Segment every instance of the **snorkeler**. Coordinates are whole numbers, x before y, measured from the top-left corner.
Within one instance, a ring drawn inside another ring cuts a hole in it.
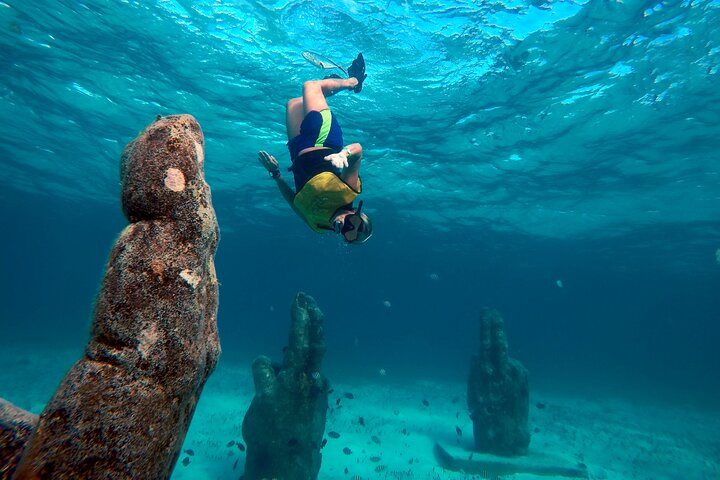
[[[341,90],[353,90],[356,94],[361,91],[366,76],[364,57],[360,53],[348,69],[349,78],[343,79],[334,74],[321,80],[307,81],[303,84],[303,96],[288,100],[286,112],[287,144],[292,162],[289,170],[293,172],[295,184],[295,192],[281,175],[278,163],[274,156],[265,151],[259,151],[259,160],[275,181],[283,197],[292,208],[315,232],[322,233],[332,231],[341,235],[347,243],[362,244],[372,236],[372,223],[366,214],[361,212],[363,201],[359,202],[357,207],[353,207],[353,201],[362,191],[359,169],[362,156],[362,146],[358,143],[344,145],[341,127],[329,108],[326,99]]]

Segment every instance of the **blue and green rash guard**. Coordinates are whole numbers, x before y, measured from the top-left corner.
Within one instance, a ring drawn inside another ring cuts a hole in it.
[[[341,127],[329,109],[320,111],[311,111],[307,113],[302,122],[299,134],[288,141],[287,146],[290,154],[291,160],[295,161],[299,154],[304,149],[314,147],[324,147],[332,149],[335,154],[343,148],[343,135]]]

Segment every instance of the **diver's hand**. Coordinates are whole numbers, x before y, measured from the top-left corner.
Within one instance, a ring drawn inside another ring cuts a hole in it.
[[[347,156],[342,153],[335,153],[324,157],[325,161],[330,161],[336,168],[340,169],[348,167],[348,163]]]
[[[258,159],[261,164],[266,168],[268,172],[272,173],[275,172],[279,172],[279,165],[277,160],[272,155],[265,151],[258,151]]]

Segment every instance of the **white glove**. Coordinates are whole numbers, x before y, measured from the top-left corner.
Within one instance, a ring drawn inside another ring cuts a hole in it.
[[[336,168],[341,169],[348,166],[347,156],[343,155],[339,153],[334,153],[323,158],[331,162]]]

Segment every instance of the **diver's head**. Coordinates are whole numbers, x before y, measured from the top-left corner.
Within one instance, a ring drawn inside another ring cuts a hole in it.
[[[346,214],[340,219],[335,220],[334,227],[335,232],[342,235],[346,243],[351,244],[361,244],[366,242],[372,235],[372,223],[367,215],[362,212],[363,201],[360,201],[357,208],[353,211]]]

